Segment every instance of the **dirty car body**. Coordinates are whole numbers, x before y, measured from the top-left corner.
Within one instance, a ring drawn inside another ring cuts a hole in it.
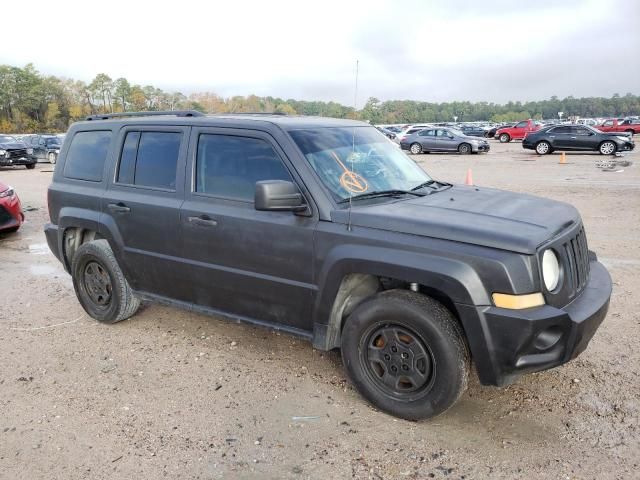
[[[357,121],[301,117],[236,115],[218,116],[178,116],[113,118],[76,123],[69,130],[48,192],[51,222],[44,227],[50,249],[71,273],[77,262],[74,256],[88,241],[105,240],[135,296],[278,329],[308,339],[321,351],[343,347],[349,322],[385,290],[407,291],[402,295],[433,299],[459,328],[483,385],[507,385],[523,374],[566,363],[584,350],[607,313],[611,291],[610,275],[588,248],[582,220],[575,207],[543,198],[472,186],[455,186],[432,179],[374,128]],[[169,149],[175,153],[169,168],[154,166],[151,170],[163,170],[163,180],[154,183],[154,174],[144,162],[160,161]],[[544,273],[549,255],[556,259],[557,277],[550,285]],[[408,419],[431,414],[427,413],[398,413]],[[90,160],[92,171],[79,166],[78,160]]]

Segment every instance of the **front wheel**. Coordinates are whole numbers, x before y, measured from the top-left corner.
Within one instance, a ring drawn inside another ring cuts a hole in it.
[[[57,156],[54,152],[50,152],[48,155],[48,160],[50,164],[55,164],[57,160]]]
[[[606,155],[611,155],[615,153],[617,149],[617,147],[615,143],[611,141],[605,141],[600,145],[599,150],[601,154]]]
[[[35,163],[31,163],[33,164],[25,164],[26,169],[34,169],[35,167]]]
[[[397,417],[412,420],[433,417],[444,412],[454,404],[466,389],[469,369],[469,355],[460,324],[443,305],[427,296],[404,290],[390,290],[379,294],[358,306],[347,319],[342,334],[341,346],[342,358],[348,375],[357,390],[376,407]]]
[[[413,143],[410,147],[410,150],[412,154],[418,154],[422,153],[422,148],[421,144],[417,143]]]
[[[542,155],[544,155],[550,153],[551,149],[551,147],[549,143],[545,141],[542,141],[537,144],[536,145],[535,149],[537,154]]]
[[[499,136],[499,141],[502,143],[506,143],[510,142],[511,138],[509,135],[509,134],[504,133]]]
[[[461,154],[467,154],[471,153],[472,149],[470,145],[466,143],[461,143],[458,148],[458,152]]]

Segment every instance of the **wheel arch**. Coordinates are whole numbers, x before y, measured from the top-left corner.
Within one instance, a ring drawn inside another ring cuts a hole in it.
[[[389,281],[406,289],[414,289],[437,300],[448,308],[461,323],[465,332],[464,324],[455,304],[478,305],[485,305],[489,303],[488,295],[478,275],[470,266],[457,260],[423,254],[417,262],[415,254],[376,248],[370,248],[367,255],[362,255],[358,258],[344,257],[333,261],[329,267],[323,270],[317,298],[314,306],[313,337],[313,347],[323,350],[329,350],[340,346],[340,334],[344,320],[355,307],[380,291],[384,290],[384,283]]]

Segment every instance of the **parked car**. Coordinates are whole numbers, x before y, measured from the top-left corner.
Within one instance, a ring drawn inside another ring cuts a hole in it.
[[[396,138],[396,134],[390,130],[387,129],[383,127],[374,127],[376,128],[388,138],[391,140],[393,140]]]
[[[0,233],[17,231],[20,227],[24,220],[24,216],[19,198],[14,189],[0,181]]]
[[[569,151],[598,151],[602,154],[613,154],[617,152],[634,150],[635,144],[629,134],[612,132],[604,133],[590,126],[574,125],[558,125],[544,128],[529,134],[525,137],[522,144],[523,148],[535,150],[540,155],[551,153],[556,150]]]
[[[489,138],[493,138],[496,136],[496,132],[501,128],[503,128],[515,126],[515,123],[505,123],[503,124],[494,126],[489,129],[487,133],[487,137]]]
[[[416,133],[425,128],[429,128],[432,126],[429,124],[418,124],[409,126],[404,129],[400,133],[396,135],[396,139],[395,139],[398,143],[402,142],[404,138],[415,133]]]
[[[603,132],[624,132],[632,135],[640,133],[640,121],[632,119],[608,119],[600,125],[596,126],[597,129]]]
[[[8,166],[23,165],[28,169],[34,169],[37,161],[33,154],[33,150],[24,143],[17,141],[14,137],[0,134],[0,166]]]
[[[47,193],[51,222],[44,227],[49,247],[71,275],[78,300],[87,313],[99,322],[114,323],[134,315],[143,298],[278,329],[310,340],[318,350],[341,349],[344,366],[356,389],[378,408],[403,418],[416,419],[438,415],[455,403],[465,389],[472,360],[482,384],[505,386],[525,373],[556,367],[582,353],[607,313],[612,285],[608,272],[589,249],[578,210],[565,203],[487,188],[454,185],[433,179],[369,124],[349,120],[268,115],[232,115],[208,117],[194,111],[98,115],[71,126]]]
[[[62,141],[59,136],[45,134],[41,135],[31,135],[24,139],[27,146],[33,149],[33,154],[38,161],[47,161],[52,164],[55,164],[62,144]]]
[[[401,141],[400,145],[403,150],[408,150],[413,154],[436,152],[457,152],[464,154],[483,152],[489,152],[490,146],[486,140],[466,135],[462,131],[451,128],[431,128],[429,129],[424,129],[406,137]]]
[[[484,137],[487,135],[487,131],[483,128],[478,126],[467,125],[459,126],[459,130],[463,132],[464,134],[468,136],[479,137]]]
[[[528,134],[541,128],[542,124],[539,122],[530,119],[516,123],[513,127],[504,127],[497,130],[495,136],[502,143],[506,143],[515,140],[521,140]]]

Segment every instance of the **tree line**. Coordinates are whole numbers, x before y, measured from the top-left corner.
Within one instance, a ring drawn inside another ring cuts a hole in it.
[[[31,63],[22,68],[8,65],[0,65],[0,133],[63,132],[73,122],[92,114],[132,111],[189,109],[209,113],[238,113],[255,112],[312,115],[365,120],[375,124],[453,121],[455,117],[459,121],[514,121],[530,118],[557,118],[558,112],[563,112],[563,116],[602,117],[637,115],[640,111],[640,96],[629,93],[623,96],[616,94],[609,98],[596,97],[560,99],[554,96],[549,100],[500,104],[485,102],[452,102],[436,103],[407,100],[382,101],[371,97],[360,110],[334,102],[306,101],[249,95],[224,98],[212,92],[193,93],[187,96],[180,92],[168,92],[154,86],[132,84],[124,77],[113,79],[105,73],[100,73],[90,82],[40,74]]]

